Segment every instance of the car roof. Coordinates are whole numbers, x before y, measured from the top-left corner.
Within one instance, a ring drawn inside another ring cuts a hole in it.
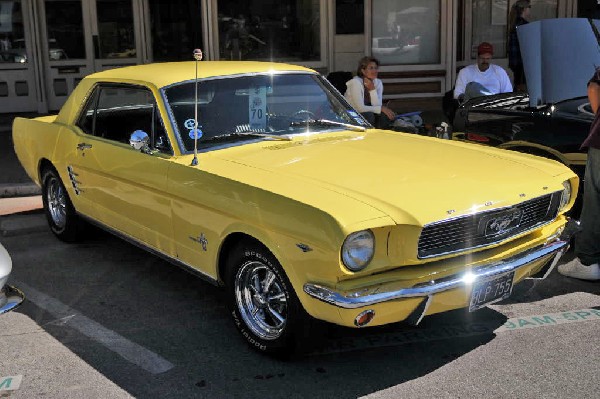
[[[197,70],[198,78],[204,78],[217,77],[241,74],[278,72],[306,72],[317,73],[309,68],[296,65],[270,62],[248,61],[183,61],[181,62],[172,62],[145,64],[107,70],[89,75],[85,78],[110,81],[121,80],[141,81],[152,84],[159,88],[183,81],[195,79]]]
[[[532,22],[519,26],[517,30],[530,100],[530,106],[549,104],[587,95],[587,83],[594,73],[596,66],[600,66],[600,43],[593,28],[600,28],[600,20],[590,20],[582,18],[555,18]]]

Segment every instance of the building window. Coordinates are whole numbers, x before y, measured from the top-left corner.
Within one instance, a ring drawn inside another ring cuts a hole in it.
[[[402,65],[411,64],[440,64],[440,46],[441,4],[440,0],[372,0],[372,54],[379,59],[383,65],[398,64]]]
[[[44,4],[45,9],[48,43],[49,51],[48,55],[49,59],[53,61],[67,58],[72,59],[82,59],[86,58],[86,54],[84,34],[82,4],[81,1],[65,0],[46,0]]]
[[[133,14],[132,4],[131,0],[96,0],[98,27],[98,39],[95,58],[127,58],[136,57],[136,48],[134,31]]]
[[[192,60],[192,53],[195,48],[202,48],[202,31],[200,1],[196,0],[154,0],[149,2],[151,23],[152,49],[152,56],[154,61],[171,61]]]
[[[509,8],[516,0],[472,0],[472,26],[471,49],[471,58],[475,60],[477,46],[482,42],[490,42],[494,47],[494,58],[504,58],[507,56],[508,20]],[[552,18],[556,18],[558,14],[558,0],[531,0],[532,7],[529,17],[530,22],[543,19]]]
[[[313,61],[320,60],[321,56],[320,36],[321,28],[320,2],[315,0],[304,1],[298,0],[252,0],[244,2],[233,0],[218,0],[219,51],[220,60],[272,60],[276,59],[280,61]]]
[[[482,42],[488,42],[492,44],[494,48],[494,58],[505,58],[507,49],[508,0],[472,0],[472,29],[471,58],[477,58],[476,50],[478,45]]]
[[[336,17],[336,34],[364,34],[364,0],[336,0],[336,9],[335,13]]]
[[[533,21],[558,17],[558,0],[532,0],[531,3],[532,6],[529,20]],[[514,2],[514,0],[511,0],[511,6]]]

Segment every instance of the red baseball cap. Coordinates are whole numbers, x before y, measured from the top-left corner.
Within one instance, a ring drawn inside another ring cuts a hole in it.
[[[485,54],[493,54],[493,45],[487,42],[482,42],[478,47],[477,49],[478,55]]]

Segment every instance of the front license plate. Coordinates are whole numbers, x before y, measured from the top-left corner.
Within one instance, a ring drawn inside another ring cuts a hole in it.
[[[469,309],[470,312],[474,311],[489,304],[508,298],[511,294],[514,276],[514,270],[513,272],[502,274],[486,280],[476,282],[473,286],[471,294]]]

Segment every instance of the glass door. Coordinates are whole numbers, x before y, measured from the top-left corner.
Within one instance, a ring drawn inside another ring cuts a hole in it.
[[[137,3],[141,0],[40,0],[42,19],[42,53],[48,106],[49,110],[58,110],[81,79],[90,73],[121,66],[137,64],[141,62],[141,40],[139,19]]]
[[[37,98],[38,92],[35,79],[35,64],[31,33],[28,28],[31,24],[30,1],[26,0],[7,1],[0,0],[0,112],[14,112],[35,111],[37,106]]]
[[[208,56],[208,52],[203,40],[203,23],[202,3],[197,0],[145,0],[142,4],[143,8],[141,13],[145,28],[144,40],[146,44],[147,57],[148,61],[158,62],[177,61],[193,61],[193,49],[201,48]]]
[[[137,7],[137,1],[133,0],[92,0],[90,6],[90,16],[94,53],[94,70],[98,71],[116,67],[141,63],[141,41],[139,14],[134,11],[134,2]]]

